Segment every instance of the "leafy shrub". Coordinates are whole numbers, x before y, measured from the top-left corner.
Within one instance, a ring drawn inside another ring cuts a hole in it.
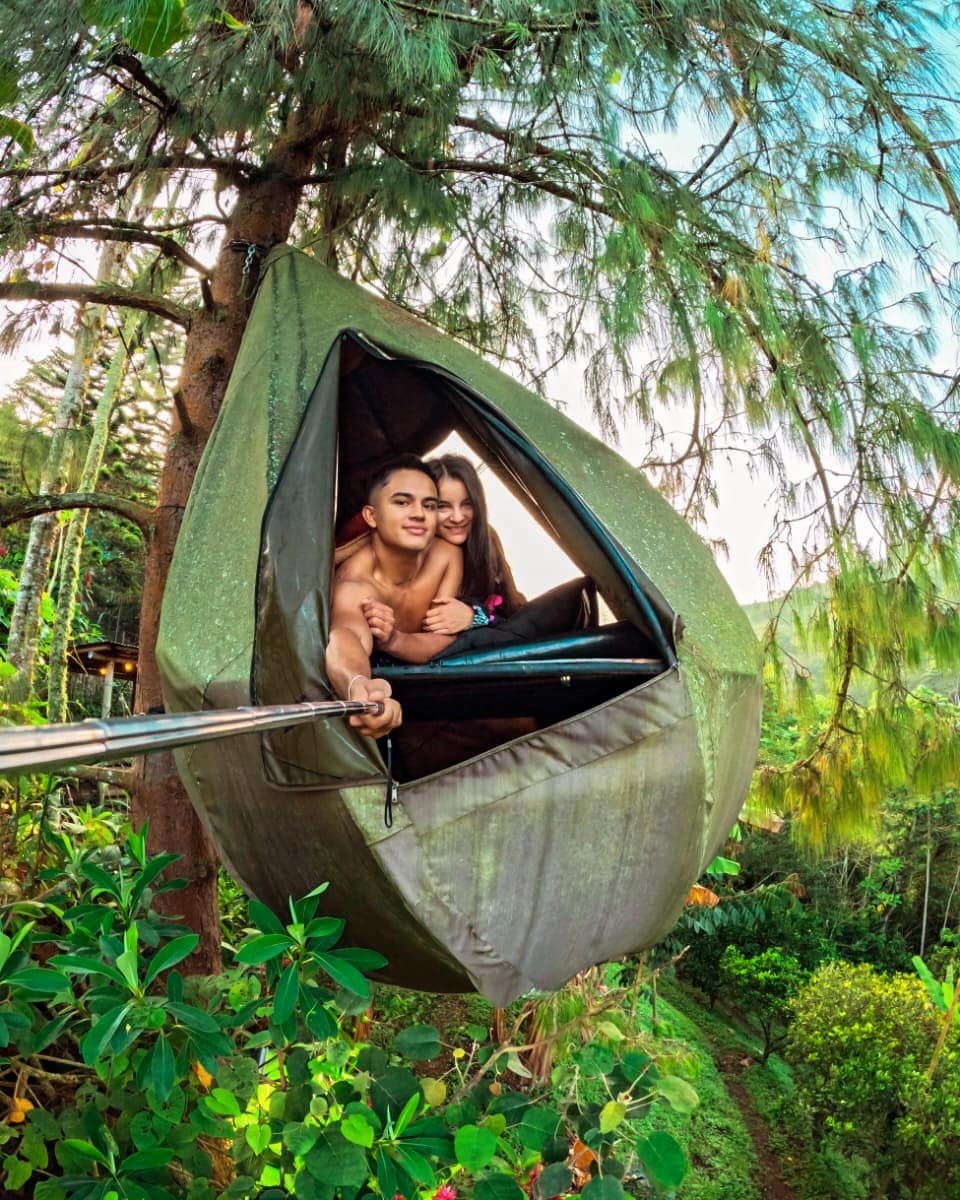
[[[953,1011],[940,1012],[919,979],[905,975],[883,976],[866,966],[835,963],[822,968],[798,994],[791,1005],[794,1018],[788,1037],[788,1054],[797,1067],[797,1087],[816,1128],[848,1156],[861,1155],[873,1165],[873,1187],[885,1195],[927,1200],[955,1194],[960,1183],[960,1030]]]
[[[771,1052],[786,1036],[788,1004],[807,975],[797,959],[776,947],[772,947],[756,955],[746,956],[732,946],[728,946],[721,959],[720,969],[730,999],[744,1018],[758,1027],[763,1037],[763,1048],[761,1062],[765,1064]]]
[[[687,1112],[697,1100],[692,1088],[626,1040],[615,1050],[592,1043],[577,1050],[576,1075],[591,1086],[572,1088],[563,1103],[509,1089],[502,1077],[507,1048],[479,1047],[457,1054],[445,1079],[420,1078],[413,1068],[441,1053],[441,1035],[430,1025],[407,1026],[386,1048],[354,1042],[341,1030],[340,1015],[367,1007],[371,991],[365,974],[385,964],[374,951],[340,946],[344,921],[316,914],[322,887],[293,903],[285,920],[254,900],[248,905],[248,928],[231,967],[220,976],[183,978],[177,968],[197,945],[197,937],[154,913],[151,903],[172,856],[147,857],[144,834],[130,833],[122,847],[79,847],[63,837],[56,843],[62,862],[38,874],[44,892],[5,907],[0,938],[0,1097],[7,1117],[0,1127],[3,1186],[43,1200],[234,1200],[295,1194],[298,1200],[350,1200],[357,1195],[412,1198],[441,1187],[452,1200],[454,1177],[478,1200],[544,1200],[570,1190],[573,1179],[572,1143],[587,1147],[589,1167],[580,1182],[586,1200],[622,1200],[625,1171],[658,1191],[677,1187],[687,1166],[676,1140],[661,1130],[634,1136],[630,1119],[660,1103]]]
[[[808,971],[837,956],[836,946],[826,935],[821,921],[816,913],[800,904],[787,888],[781,885],[722,899],[714,909],[686,910],[670,936],[670,948],[687,949],[677,965],[678,975],[704,993],[713,1005],[723,993],[726,983],[720,964],[727,947],[732,946],[748,957],[760,955],[772,946],[778,946]]]

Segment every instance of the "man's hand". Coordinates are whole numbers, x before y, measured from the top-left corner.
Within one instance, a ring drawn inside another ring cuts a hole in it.
[[[364,676],[356,676],[351,682],[347,699],[353,701],[378,702],[383,705],[383,711],[380,715],[372,714],[356,715],[349,717],[349,724],[364,735],[376,738],[384,737],[402,724],[402,714],[400,704],[392,698],[391,686],[388,681],[381,679],[371,679]]]
[[[391,606],[372,599],[366,599],[361,604],[361,610],[376,643],[381,650],[388,651],[395,632],[395,613]]]
[[[438,596],[431,602],[431,606],[423,620],[422,629],[427,632],[449,636],[455,636],[471,626],[475,615],[472,607],[453,597]]]

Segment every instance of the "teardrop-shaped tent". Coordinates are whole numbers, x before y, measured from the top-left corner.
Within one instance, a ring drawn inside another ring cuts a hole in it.
[[[200,467],[169,574],[157,651],[170,710],[287,702],[330,695],[323,674],[335,523],[358,511],[366,468],[399,451],[427,452],[457,430],[565,549],[611,609],[615,622],[505,652],[455,656],[441,665],[395,670],[394,689],[409,716],[468,722],[498,710],[528,717],[535,728],[436,772],[403,776],[391,827],[384,820],[386,769],[378,745],[337,722],[201,745],[179,752],[180,774],[229,867],[249,892],[276,908],[328,879],[330,911],[347,914],[350,939],[386,953],[392,982],[442,991],[478,989],[499,1004],[532,987],[554,989],[583,967],[650,946],[674,923],[690,886],[714,854],[738,814],[756,756],[761,696],[758,647],[748,623],[702,541],[631,465],[549,405],[454,341],[288,247],[270,255],[221,413]]]

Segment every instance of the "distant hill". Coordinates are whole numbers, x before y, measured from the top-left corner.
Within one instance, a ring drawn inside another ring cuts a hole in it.
[[[797,625],[798,617],[801,622],[810,615],[822,593],[820,588],[812,587],[796,591],[782,616],[779,627],[779,640],[785,651],[810,670],[813,689],[818,694],[826,694],[825,661],[821,651],[806,646]],[[932,665],[907,677],[910,688],[926,688],[944,695],[952,695],[960,691],[960,669],[950,671],[938,669]],[[780,608],[781,599],[743,605],[744,610],[758,636],[762,635],[768,623]],[[867,687],[861,682],[851,690],[854,697],[860,700],[867,700]]]

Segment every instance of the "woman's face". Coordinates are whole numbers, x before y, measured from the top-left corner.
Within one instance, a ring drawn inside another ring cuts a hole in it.
[[[439,482],[438,526],[437,531],[438,535],[452,544],[462,546],[468,539],[474,519],[474,508],[464,485],[460,480],[450,477],[445,477]]]

